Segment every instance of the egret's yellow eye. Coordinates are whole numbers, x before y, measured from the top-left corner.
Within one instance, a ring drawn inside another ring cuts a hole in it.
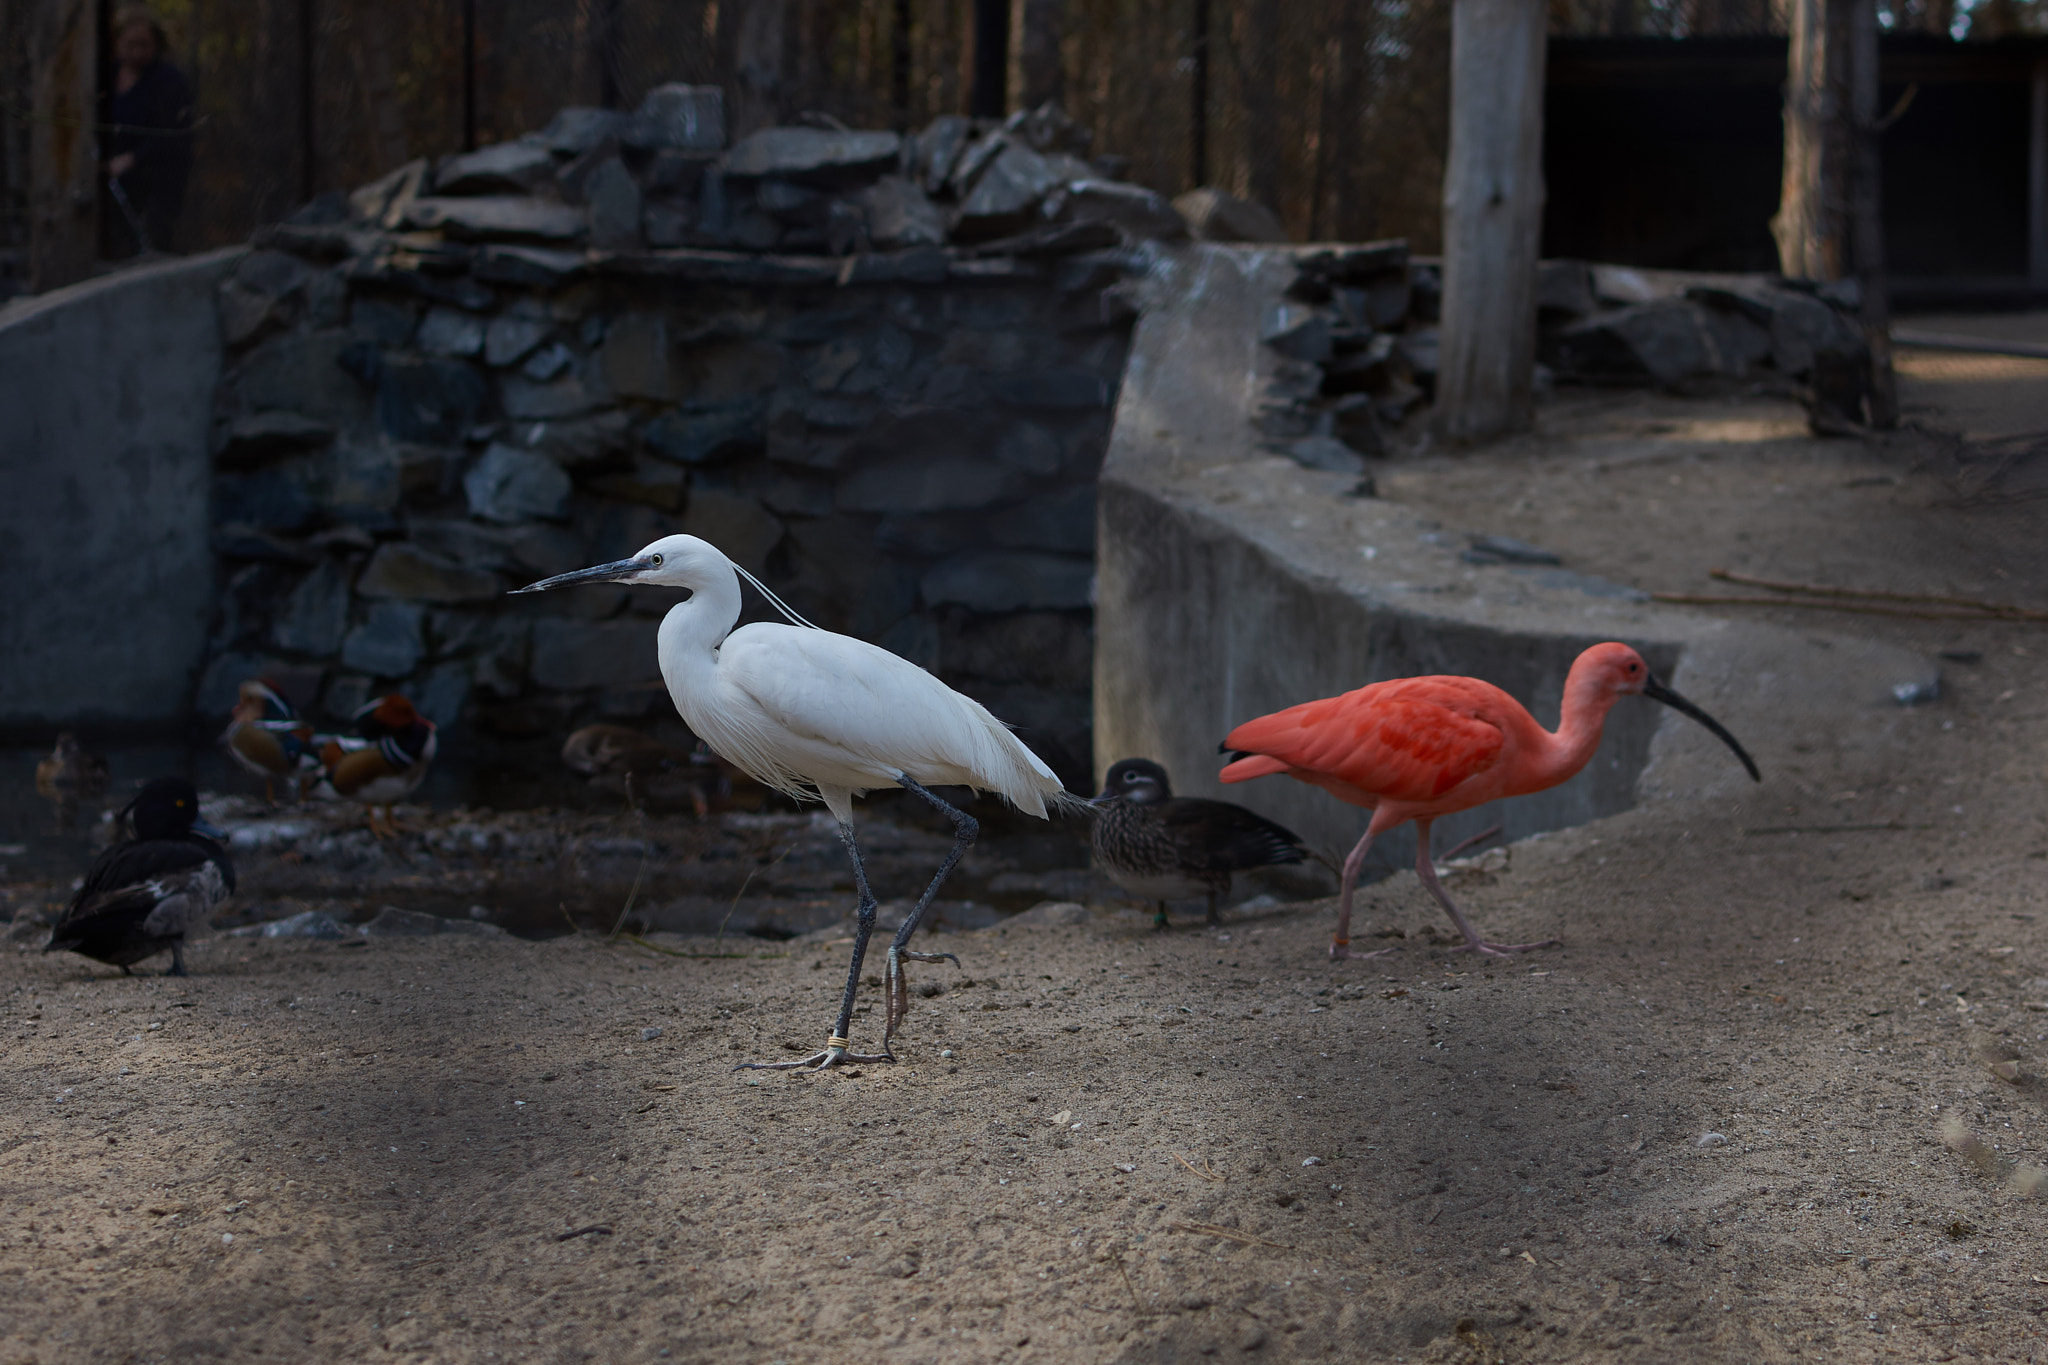
[[[663,563],[663,555],[656,554],[651,557],[651,565],[658,567]]]

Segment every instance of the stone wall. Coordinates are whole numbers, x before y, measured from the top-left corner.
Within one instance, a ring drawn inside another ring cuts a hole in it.
[[[208,548],[208,431],[222,351],[210,304],[216,283],[244,253],[235,249],[128,271],[0,308],[0,642],[0,727],[17,728],[83,723],[141,725],[174,723],[188,712],[214,599],[214,564]]]
[[[1134,313],[1120,290],[1143,232],[1175,230],[1180,219],[1150,192],[1084,180],[1088,168],[1058,150],[1034,151],[1022,118],[1001,129],[953,120],[919,138],[807,129],[771,129],[720,153],[657,109],[632,116],[568,110],[546,134],[398,175],[269,230],[218,291],[219,325],[229,351],[215,418],[215,546],[226,578],[197,709],[222,715],[240,678],[268,673],[328,721],[388,688],[403,689],[457,738],[557,735],[591,718],[674,720],[656,672],[653,622],[674,595],[619,587],[506,599],[505,591],[548,574],[624,556],[674,529],[710,539],[820,625],[882,643],[985,702],[1077,786],[1088,780],[1095,487]]]

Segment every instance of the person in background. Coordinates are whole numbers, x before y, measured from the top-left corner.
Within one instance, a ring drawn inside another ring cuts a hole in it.
[[[106,168],[120,221],[139,253],[170,251],[192,161],[191,133],[193,94],[186,77],[167,58],[168,45],[164,31],[149,8],[133,4],[116,10],[111,30],[116,64],[107,122],[112,126]]]

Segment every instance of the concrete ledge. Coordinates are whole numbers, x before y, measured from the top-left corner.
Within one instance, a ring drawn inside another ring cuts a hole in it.
[[[1742,736],[1770,778],[1777,736],[1854,726],[1883,728],[1899,714],[1895,687],[1932,695],[1939,673],[1928,659],[1869,640],[1733,622],[1649,603],[1633,590],[1558,568],[1468,565],[1443,529],[1394,504],[1349,495],[1354,478],[1314,471],[1259,449],[1251,418],[1277,358],[1258,342],[1262,320],[1292,279],[1291,250],[1192,246],[1154,256],[1099,489],[1097,638],[1094,681],[1097,773],[1124,756],[1149,756],[1167,765],[1178,793],[1228,797],[1284,822],[1322,849],[1341,855],[1363,830],[1363,815],[1304,785],[1279,779],[1223,788],[1217,744],[1231,726],[1258,715],[1388,678],[1430,673],[1474,674],[1499,684],[1554,726],[1568,665],[1589,644],[1616,638],[1636,646],[1660,674]],[[1593,820],[1659,796],[1735,796],[1751,785],[1730,754],[1703,729],[1650,702],[1617,705],[1595,761],[1564,786],[1439,822],[1439,848],[1499,822],[1510,839]],[[1384,850],[1397,865],[1412,860],[1412,834]]]
[[[0,601],[0,727],[23,727],[107,719],[130,724],[173,722],[186,712],[215,597],[214,560],[209,548],[210,457],[207,438],[222,355],[213,290],[245,249],[233,248],[120,272],[0,309]]]

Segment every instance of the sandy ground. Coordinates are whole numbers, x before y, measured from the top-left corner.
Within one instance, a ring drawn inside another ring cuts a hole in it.
[[[896,1063],[818,1075],[732,1073],[732,1063],[815,1048],[829,1023],[847,952],[833,927],[784,942],[656,935],[653,948],[590,937],[214,938],[195,949],[191,979],[124,978],[71,957],[0,956],[0,1362],[235,1360],[657,1361],[1036,1360],[1704,1361],[2048,1360],[2048,1214],[2003,1169],[2048,1161],[2048,716],[2041,627],[1771,611],[1787,623],[1875,634],[1950,656],[1941,701],[1813,734],[1744,732],[1768,779],[1736,801],[1671,801],[1476,858],[1448,883],[1483,930],[1508,941],[1560,935],[1566,946],[1506,965],[1449,954],[1436,910],[1407,872],[1365,893],[1362,938],[1399,950],[1377,961],[1328,962],[1328,901],[1237,912],[1223,930],[1148,931],[1144,914],[1103,904],[1081,924],[1005,924],[943,936],[962,964],[925,966]],[[1540,435],[1481,456],[1399,463],[1380,487],[1455,526],[1551,544],[1574,567],[1659,590],[1702,591],[1707,568],[2048,604],[2043,501],[1951,505],[1934,442],[1811,443],[1782,405],[1578,394],[1550,408]],[[1989,1143],[1987,1173],[1942,1143],[1950,1119]],[[274,890],[297,874],[250,854],[249,875]],[[331,903],[351,915],[392,893],[382,884]],[[864,1005],[855,1036],[872,1045],[881,1020]]]

